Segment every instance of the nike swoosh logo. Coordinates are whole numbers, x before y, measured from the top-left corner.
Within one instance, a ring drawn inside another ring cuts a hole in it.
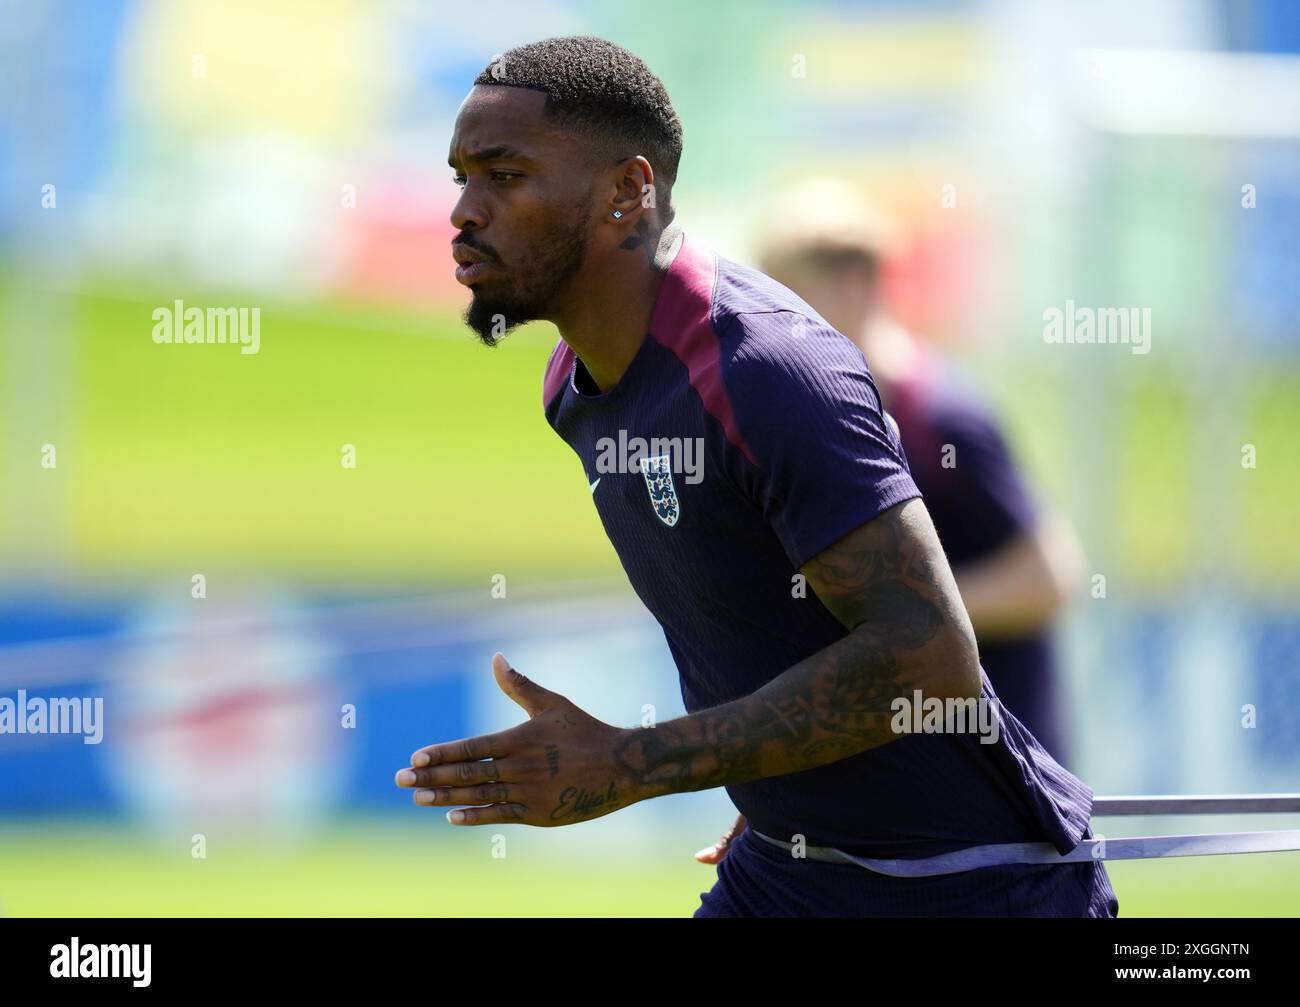
[[[593,494],[596,488],[602,477],[598,477],[595,481],[590,483],[590,489]]]

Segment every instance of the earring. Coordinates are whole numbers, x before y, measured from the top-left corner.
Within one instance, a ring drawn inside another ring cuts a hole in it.
[[[612,213],[615,219],[620,219],[623,215],[621,211],[616,210]]]

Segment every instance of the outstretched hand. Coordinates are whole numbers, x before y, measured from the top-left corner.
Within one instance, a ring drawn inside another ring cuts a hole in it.
[[[552,827],[598,818],[645,798],[630,777],[618,768],[615,751],[628,732],[595,719],[563,696],[538,685],[511,667],[499,651],[492,659],[492,669],[500,689],[527,712],[530,720],[502,732],[425,746],[412,754],[410,767],[399,770],[394,781],[401,788],[415,788],[413,799],[418,806],[467,806],[447,814],[453,824],[475,825],[513,823]]]

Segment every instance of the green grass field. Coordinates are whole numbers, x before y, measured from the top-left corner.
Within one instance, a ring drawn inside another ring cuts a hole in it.
[[[429,831],[392,826],[333,830],[306,843],[274,852],[235,849],[200,860],[163,854],[140,837],[118,827],[33,824],[0,828],[0,911],[9,916],[252,916],[689,917],[698,905],[699,893],[711,886],[715,869],[694,862],[691,842],[684,839],[675,856],[665,850],[649,862],[635,852],[584,847],[569,860],[533,854],[516,842],[510,856],[493,860],[481,834],[429,840]],[[1107,865],[1125,917],[1300,916],[1300,852]]]
[[[247,303],[240,295],[102,278],[52,298],[65,306],[49,339],[66,340],[67,371],[8,376],[15,394],[34,384],[67,405],[63,427],[43,425],[8,442],[0,428],[0,454],[49,439],[60,443],[60,472],[45,475],[59,518],[47,540],[10,529],[15,547],[31,557],[66,551],[72,574],[92,585],[172,573],[177,563],[312,578],[343,578],[354,588],[479,582],[492,572],[571,578],[619,572],[618,562],[600,527],[578,459],[545,423],[541,402],[542,374],[557,333],[549,324],[526,327],[493,351],[479,345],[450,308],[437,312],[338,304],[261,304],[261,352],[246,356],[230,346],[158,346],[151,341],[151,310],[180,297],[193,306]],[[1293,590],[1300,581],[1300,537],[1271,534],[1286,525],[1300,482],[1290,446],[1300,415],[1300,372],[1279,365],[1262,370],[1243,395],[1240,439],[1256,444],[1262,462],[1239,481],[1225,484],[1226,473],[1241,474],[1234,441],[1221,459],[1205,455],[1198,389],[1163,371],[1115,387],[1107,403],[1122,419],[1107,452],[1116,485],[1070,507],[1095,514],[1108,539],[1089,544],[1120,575],[1140,576],[1149,589],[1177,589],[1210,545],[1183,502],[1203,483],[1220,488],[1240,505],[1225,509],[1212,541],[1238,543],[1222,561],[1249,585]],[[1040,484],[1061,495],[1081,444],[1062,407],[1069,375],[1032,370],[996,381],[1010,432]],[[24,486],[4,486],[6,467],[0,464],[0,527]],[[0,303],[24,296],[21,281],[0,275]],[[344,443],[356,448],[356,469],[339,465]]]

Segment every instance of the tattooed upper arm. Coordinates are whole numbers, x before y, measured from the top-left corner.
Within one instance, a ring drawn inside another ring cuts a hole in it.
[[[893,723],[897,699],[919,691],[927,697],[978,698],[982,680],[972,630],[924,503],[914,498],[881,513],[804,564],[802,570],[820,600],[851,631],[797,663],[750,694],[629,735],[618,756],[637,785],[655,794],[689,791],[804,771],[899,739]]]
[[[973,679],[972,696],[979,693],[978,655],[971,625],[928,512],[918,497],[890,508],[837,541],[803,565],[802,570],[821,603],[847,628],[901,658],[905,652],[942,648],[952,669],[954,687],[969,688]]]

